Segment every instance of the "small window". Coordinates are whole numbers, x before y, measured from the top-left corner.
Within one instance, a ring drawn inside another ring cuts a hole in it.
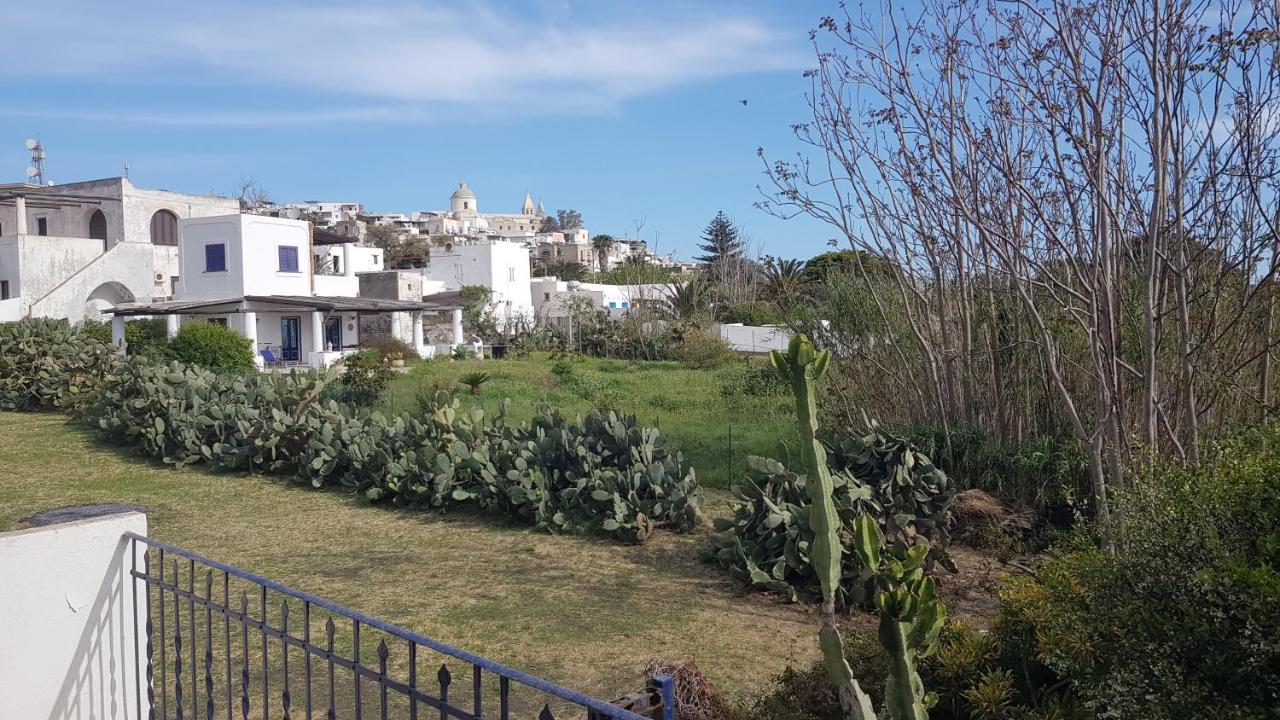
[[[627,301],[623,301],[620,306],[624,309],[626,309],[629,307],[629,303]]]
[[[219,243],[205,245],[205,272],[226,272],[225,244]]]
[[[617,308],[617,303],[612,301],[610,302],[609,303],[609,307],[612,308]]]
[[[228,327],[228,322],[227,318],[223,317],[209,317],[209,323],[212,324],[220,325],[223,327]]]
[[[48,223],[47,218],[41,217],[37,219],[37,235],[42,236],[48,236]]]
[[[464,209],[469,209],[469,202],[465,201],[464,202]]]
[[[9,299],[9,281],[5,280],[0,282],[0,300],[5,300]]]
[[[550,299],[550,293],[548,292],[544,292],[544,301],[549,301]]]
[[[279,272],[295,273],[299,272],[298,259],[298,248],[294,246],[278,246]]]
[[[508,267],[508,279],[510,282],[514,282],[516,278],[516,271],[514,267]]]

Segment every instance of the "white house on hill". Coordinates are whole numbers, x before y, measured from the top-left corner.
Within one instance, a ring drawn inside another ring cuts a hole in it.
[[[358,297],[355,243],[345,243],[340,251],[342,275],[315,274],[313,267],[313,240],[308,222],[254,215],[236,214],[184,220],[179,223],[179,277],[175,299],[161,302],[123,304],[113,310],[113,342],[123,344],[125,318],[165,316],[169,335],[175,336],[183,322],[217,322],[235,330],[253,342],[259,361],[326,367],[370,338],[361,338],[361,315],[389,316],[388,334],[399,337],[401,313],[412,317],[410,337],[400,337],[423,355],[431,354],[423,339],[422,314],[454,308],[413,301]]]
[[[172,296],[178,271],[177,225],[180,219],[239,212],[237,199],[136,188],[126,177],[100,180],[45,186],[24,183],[0,185],[0,321],[34,317],[53,317],[71,320],[96,319],[101,311],[124,302],[144,301]]]

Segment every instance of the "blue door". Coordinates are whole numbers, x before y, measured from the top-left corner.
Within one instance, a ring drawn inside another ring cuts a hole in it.
[[[289,362],[298,362],[300,358],[300,317],[283,317],[281,321],[281,360]]]

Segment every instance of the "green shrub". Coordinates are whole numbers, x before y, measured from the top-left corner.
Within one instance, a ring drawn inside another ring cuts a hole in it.
[[[382,337],[365,342],[363,347],[377,352],[382,359],[389,361],[399,359],[416,358],[417,354],[409,344],[399,338],[389,337]]]
[[[108,345],[112,344],[112,328],[110,322],[91,320],[84,320],[78,326],[81,333],[102,343]]]
[[[930,545],[930,560],[950,563],[945,554],[949,539],[945,514],[956,493],[950,479],[907,441],[873,425],[866,436],[844,439],[826,447],[842,531],[842,582],[836,601],[847,606],[865,602],[867,589],[856,553],[852,551],[854,520],[864,514],[874,519],[890,542],[914,543],[926,540]],[[732,488],[738,501],[730,518],[717,518],[711,542],[718,563],[736,577],[758,588],[784,593],[794,600],[817,591],[817,582],[807,551],[814,535],[808,524],[810,502],[805,491],[806,478],[786,469],[781,463],[769,458],[749,457],[748,480]]]
[[[195,322],[183,325],[169,345],[173,358],[181,362],[200,366],[205,368],[241,372],[254,370],[254,350],[250,341],[227,327],[216,323]]]
[[[29,410],[59,408],[75,409],[92,398],[95,388],[117,361],[117,353],[108,342],[103,342],[92,329],[73,327],[64,320],[37,318],[11,323],[0,323],[0,410]]]
[[[675,353],[678,359],[691,367],[700,368],[715,368],[741,361],[741,356],[733,350],[729,344],[717,335],[705,330],[691,329],[682,332]]]
[[[919,672],[924,686],[937,695],[937,704],[929,710],[930,720],[976,720],[988,718],[1075,720],[1091,717],[1067,692],[1068,688],[1051,686],[1049,677],[1036,674],[1036,668],[1019,664],[1025,659],[1001,654],[1004,639],[978,630],[964,620],[950,620],[942,631],[933,652],[919,659]],[[748,707],[744,717],[778,720],[844,720],[830,679],[820,662],[806,668],[787,667]],[[867,631],[850,633],[844,641],[844,655],[863,691],[871,697],[875,708],[882,707],[890,659],[874,635]],[[1025,684],[1027,678],[1041,684],[1031,687]]]
[[[717,307],[715,314],[717,322],[730,324],[735,323],[751,326],[761,326],[785,324],[786,318],[782,312],[777,306],[770,303],[756,302],[741,302]]]
[[[1067,682],[1092,712],[1104,717],[1182,718],[1202,717],[1231,718],[1259,717],[1264,708],[1280,708],[1280,559],[1280,431],[1273,427],[1254,431],[1227,444],[1199,471],[1169,468],[1133,473],[1130,491],[1118,500],[1127,524],[1127,542],[1114,556],[1089,547],[1076,547],[1045,564],[1034,578],[1019,578],[1002,593],[999,623],[1005,635],[1021,638],[1024,657],[1045,669],[1047,681]]]
[[[789,394],[789,389],[774,370],[768,364],[752,361],[722,369],[716,373],[716,388],[719,395],[726,398],[784,396]]]
[[[370,406],[376,403],[393,377],[393,373],[377,350],[363,350],[347,356],[342,359],[343,370],[340,379],[342,388],[341,399],[359,406]]]
[[[165,320],[161,319],[145,319],[129,321],[125,326],[125,336],[127,351],[129,355],[149,355],[161,358],[167,358],[172,355],[169,345]]]

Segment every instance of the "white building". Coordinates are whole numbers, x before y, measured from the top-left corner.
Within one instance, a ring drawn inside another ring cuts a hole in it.
[[[308,200],[302,202],[277,205],[272,208],[270,214],[283,218],[309,220],[315,223],[317,227],[325,229],[334,229],[339,222],[356,220],[365,213],[361,202],[329,202]]]
[[[375,256],[361,253],[353,242],[338,244],[340,274],[315,274],[313,256],[335,257],[332,244],[317,252],[308,222],[239,213],[231,215],[183,220],[179,224],[179,279],[175,299],[161,302],[123,304],[113,310],[113,342],[123,344],[125,318],[143,316],[165,316],[169,336],[175,336],[183,322],[217,322],[245,335],[258,351],[257,360],[325,367],[360,346],[361,314],[389,315],[391,334],[398,337],[402,314],[409,314],[410,337],[400,337],[423,355],[431,354],[423,339],[422,313],[454,308],[437,307],[421,302],[358,297],[357,267],[379,265]],[[455,341],[460,342],[460,311],[455,311]]]
[[[540,321],[557,323],[568,318],[575,305],[584,301],[595,308],[607,311],[611,317],[621,317],[636,307],[647,302],[651,304],[664,301],[669,291],[669,284],[655,284],[618,285],[559,280],[554,277],[532,278],[531,289],[536,316]]]
[[[456,291],[466,286],[484,286],[491,290],[491,301],[495,318],[500,324],[520,318],[533,320],[534,308],[530,288],[530,272],[529,249],[522,244],[503,240],[497,240],[458,245],[450,245],[433,251],[428,264],[424,270],[424,293],[428,295],[444,291]]]
[[[177,226],[180,219],[239,212],[237,199],[137,188],[125,177],[48,186],[25,184],[0,185],[0,321],[34,317],[64,318],[73,322],[98,318],[98,312],[117,304],[173,296],[178,270]]]

